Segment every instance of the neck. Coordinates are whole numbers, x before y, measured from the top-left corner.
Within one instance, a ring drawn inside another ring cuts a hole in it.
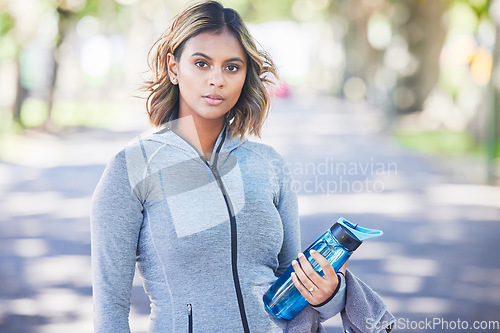
[[[213,152],[217,138],[223,127],[223,121],[203,122],[196,122],[192,116],[188,116],[177,119],[172,127],[175,132],[186,140],[196,148],[208,162]]]

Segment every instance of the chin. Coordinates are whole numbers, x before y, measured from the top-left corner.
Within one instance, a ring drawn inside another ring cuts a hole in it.
[[[223,112],[218,111],[216,112],[212,111],[199,113],[199,116],[202,118],[209,120],[217,120],[221,118],[224,118],[225,116],[229,111],[230,110]]]

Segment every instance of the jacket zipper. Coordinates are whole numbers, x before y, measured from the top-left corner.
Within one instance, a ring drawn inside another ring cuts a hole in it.
[[[239,278],[237,263],[237,229],[236,220],[234,212],[234,209],[216,166],[218,161],[219,153],[222,147],[225,137],[225,129],[224,131],[222,140],[217,148],[212,166],[205,160],[206,164],[210,169],[215,178],[224,198],[230,219],[231,239],[231,261],[233,280],[235,288],[239,309],[241,319],[244,331],[244,333],[250,333],[241,288]]]
[[[192,306],[191,304],[187,304],[187,308],[188,322],[188,332],[191,333],[193,332],[193,325],[192,310]]]
[[[237,297],[240,315],[245,333],[250,333],[244,305],[244,303],[240,285],[237,264],[237,230],[236,221],[232,204],[229,198],[227,191],[217,170],[215,166],[211,167],[210,168],[215,177],[219,187],[223,195],[228,211],[230,217],[231,235],[231,258],[233,279]]]
[[[245,309],[244,302],[241,290],[237,265],[237,230],[236,219],[234,213],[234,209],[230,200],[228,194],[217,169],[217,164],[220,151],[225,140],[226,128],[224,128],[222,135],[222,139],[217,148],[212,166],[209,163],[200,153],[196,147],[184,139],[184,141],[190,145],[198,154],[202,160],[211,171],[215,178],[224,198],[230,219],[231,235],[231,261],[233,281],[235,288],[238,304],[241,319],[244,331],[244,333],[250,333],[248,322]],[[188,307],[188,314],[193,309]],[[192,328],[192,322],[191,324],[191,330]]]

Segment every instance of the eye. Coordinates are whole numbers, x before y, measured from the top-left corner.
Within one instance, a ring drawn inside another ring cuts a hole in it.
[[[235,72],[239,70],[239,66],[232,64],[227,66],[226,65],[226,69],[230,71],[231,72]]]
[[[200,68],[207,68],[208,66],[208,65],[205,61],[199,60],[195,62],[195,65]]]

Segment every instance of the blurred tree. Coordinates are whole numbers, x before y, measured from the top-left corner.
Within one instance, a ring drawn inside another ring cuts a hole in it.
[[[61,46],[67,35],[82,18],[89,15],[102,18],[106,24],[105,28],[109,30],[117,29],[117,25],[121,22],[119,15],[123,12],[123,5],[114,0],[54,0],[50,0],[58,14],[58,35],[56,39],[52,54],[53,65],[53,69],[49,92],[47,99],[49,113],[46,121],[44,125],[46,128],[51,126],[51,112],[53,108],[54,100],[54,96],[56,89],[59,65],[62,58],[61,51]]]
[[[25,1],[3,0],[0,4],[0,37],[3,42],[7,40],[15,51],[9,56],[16,62],[18,68],[16,97],[12,112],[14,121],[22,126],[24,126],[21,115],[23,104],[29,96],[31,86],[25,82],[34,74],[27,71],[23,53],[29,44],[41,36],[43,18],[47,15],[56,16],[56,33],[48,37],[46,33],[42,38],[50,49],[50,76],[46,90],[43,94],[48,112],[46,120],[43,125],[48,130],[51,126],[51,112],[53,107],[58,77],[58,71],[62,57],[61,46],[64,42],[67,35],[83,17],[90,15],[101,17],[106,22],[105,29],[110,30],[114,29],[118,30],[118,26],[123,22],[119,17],[123,12],[123,5],[114,0],[47,0]],[[38,72],[45,69],[37,68]]]
[[[292,8],[296,0],[276,0],[272,1],[264,0],[221,0],[221,2],[224,6],[235,9],[246,21],[255,22],[264,22],[274,20],[288,20],[293,19]]]
[[[443,21],[443,17],[451,1],[445,0],[426,0],[424,1],[400,1],[398,6],[406,6],[405,12],[409,13],[408,19],[402,22],[398,22],[399,18],[393,16],[395,29],[406,42],[409,55],[408,64],[398,74],[398,83],[393,92],[392,101],[399,113],[423,111],[425,101],[438,81],[440,72],[439,67],[440,54],[446,37],[447,27]]]
[[[490,0],[293,0],[220,0],[224,5],[238,10],[247,21],[256,22],[275,20],[319,21],[328,30],[320,36],[322,53],[335,57],[342,57],[346,60],[337,61],[335,66],[325,66],[325,55],[316,63],[319,82],[327,76],[343,77],[342,83],[337,80],[325,81],[332,86],[324,91],[346,93],[346,83],[363,97],[369,94],[371,87],[384,85],[378,96],[390,96],[387,101],[398,114],[421,111],[427,98],[440,79],[440,55],[448,33],[449,10],[456,3],[468,6],[479,19],[488,14]],[[60,64],[63,59],[61,48],[69,34],[85,16],[99,18],[103,34],[118,33],[122,34],[130,28],[130,18],[140,12],[158,12],[159,7],[168,7],[172,13],[177,12],[191,1],[133,0],[0,0],[0,50],[7,44],[11,45],[11,57],[16,59],[19,71],[23,72],[22,59],[23,50],[30,41],[35,39],[40,26],[39,18],[26,19],[31,10],[23,8],[23,4],[37,4],[39,16],[49,14],[55,17],[57,32],[50,43],[51,57],[49,88],[44,96],[49,112],[45,126],[50,127],[50,112],[53,108]],[[15,108],[13,112],[15,121],[20,122],[22,106],[29,92],[21,74],[18,79],[18,89]],[[151,18],[149,24],[165,27],[165,17],[160,17],[156,23]],[[452,97],[456,93],[451,89],[447,91]]]
[[[422,106],[429,93],[438,81],[439,75],[439,56],[447,31],[442,19],[451,1],[446,0],[436,0],[388,1],[346,0],[332,2],[330,8],[331,16],[339,16],[347,18],[348,28],[344,40],[346,59],[345,81],[354,76],[360,78],[369,86],[376,81],[383,81],[385,92],[390,94],[389,102],[394,108],[397,114],[422,110]]]
[[[487,162],[488,180],[490,184],[499,185],[500,174],[498,168],[500,152],[499,152],[500,122],[500,66],[499,62],[500,58],[500,0],[495,0],[491,5],[490,14],[495,25],[496,32],[495,37],[495,41],[493,55],[494,62],[492,72],[493,74],[489,83],[489,90],[490,94],[489,107],[487,119]]]
[[[16,31],[16,19],[8,9],[9,1],[0,1],[0,62],[8,60],[14,60],[17,73],[17,84],[14,110],[13,111],[13,118],[16,122],[20,122],[20,108],[17,107],[25,97],[26,91],[21,84],[20,73],[20,64],[19,60],[21,49],[23,44],[29,37],[17,29]]]
[[[344,81],[352,77],[358,77],[365,81],[372,79],[376,71],[380,66],[383,58],[382,53],[372,47],[369,42],[367,34],[367,28],[369,19],[374,12],[384,12],[386,5],[385,1],[347,0],[332,2],[332,9],[331,14],[340,16],[346,18],[347,22],[347,30],[344,39],[344,44],[346,56],[345,74]]]

